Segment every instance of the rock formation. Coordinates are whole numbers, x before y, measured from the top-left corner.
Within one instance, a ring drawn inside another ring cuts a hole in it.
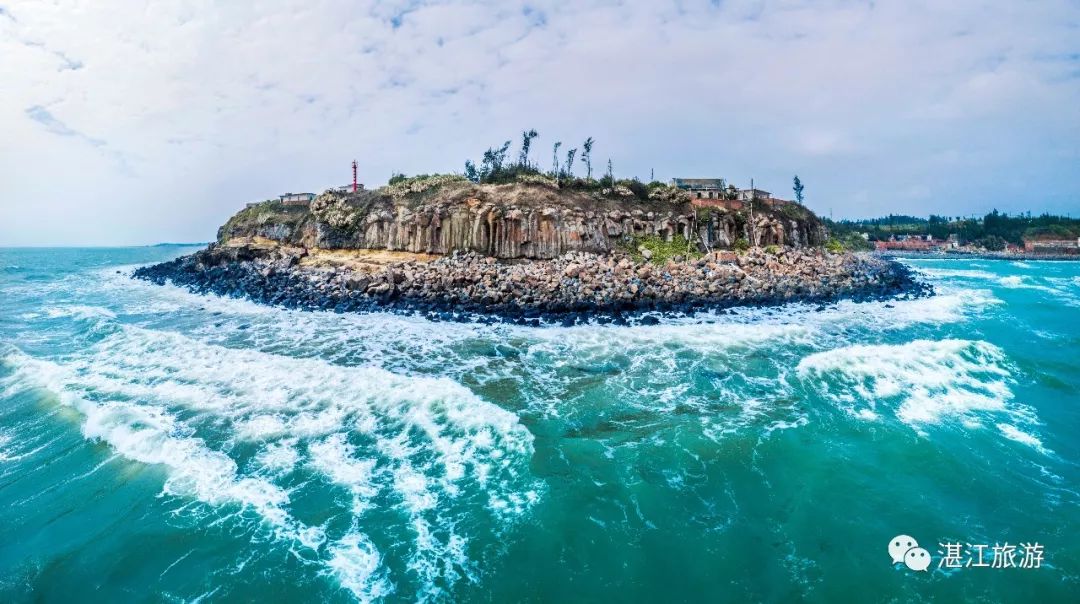
[[[799,248],[823,245],[826,235],[822,222],[811,212],[793,204],[777,208],[764,205],[755,211],[751,221],[748,211],[694,207],[686,197],[653,195],[650,199],[558,189],[539,183],[518,183],[507,185],[480,185],[452,180],[430,190],[398,195],[381,190],[355,193],[325,192],[314,200],[309,208],[282,206],[271,201],[244,209],[219,230],[218,242],[256,237],[305,248],[336,249],[379,249],[436,254],[470,251],[498,258],[552,259],[573,251],[607,254],[637,238],[682,236],[702,250],[729,249],[741,238],[760,246],[776,245]]]

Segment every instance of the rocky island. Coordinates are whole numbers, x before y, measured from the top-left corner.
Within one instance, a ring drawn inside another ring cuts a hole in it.
[[[770,305],[796,301],[825,303],[841,299],[876,299],[929,294],[904,266],[890,260],[826,248],[827,232],[821,220],[803,205],[772,199],[698,199],[685,189],[670,184],[557,178],[528,172],[491,184],[452,174],[399,179],[377,190],[330,190],[309,200],[276,200],[248,205],[220,227],[216,242],[195,254],[136,270],[134,277],[291,308],[332,310],[340,312],[394,310],[456,320],[506,320],[520,323],[641,320],[656,321],[652,311],[680,312],[745,305]]]

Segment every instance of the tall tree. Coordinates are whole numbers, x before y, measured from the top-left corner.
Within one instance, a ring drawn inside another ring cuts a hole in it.
[[[572,172],[575,156],[577,152],[577,148],[573,148],[568,150],[565,168],[566,172],[568,178],[573,178],[573,172]]]
[[[591,181],[591,151],[595,140],[589,136],[583,144],[583,149],[582,158],[586,165],[587,171],[587,181]]]
[[[507,140],[499,149],[496,154],[496,158],[495,165],[496,171],[501,171],[503,167],[507,153],[511,144],[511,140]]]
[[[529,160],[528,158],[532,140],[538,136],[537,130],[533,129],[522,132],[522,140],[521,151],[519,159],[519,164],[523,167],[529,167]]]
[[[612,187],[614,185],[613,168],[612,160],[609,158],[607,162],[607,175]]]
[[[497,151],[489,147],[484,153],[478,173],[478,180],[481,182],[485,182],[492,176],[495,171]]]
[[[471,160],[466,160],[465,165],[465,169],[464,174],[467,179],[473,182],[479,183],[479,177],[477,169],[473,161]]]
[[[556,141],[553,146],[553,176],[558,179],[560,172],[560,167],[558,153],[560,148],[562,144],[561,141]]]
[[[796,200],[800,205],[803,204],[804,198],[803,192],[804,190],[804,186],[801,181],[799,177],[795,174],[793,182],[793,188]]]

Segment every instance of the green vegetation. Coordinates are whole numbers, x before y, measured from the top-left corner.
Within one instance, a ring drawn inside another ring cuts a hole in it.
[[[219,242],[225,242],[236,233],[248,233],[255,232],[259,227],[270,224],[285,224],[294,225],[300,223],[305,217],[308,211],[302,206],[292,206],[286,205],[277,200],[268,200],[263,202],[245,207],[231,217],[219,228],[218,235]]]
[[[461,182],[467,182],[466,177],[456,174],[425,174],[406,178],[402,175],[396,175],[384,189],[385,193],[397,198],[423,193],[450,183]]]
[[[764,248],[764,250],[767,254],[774,255],[778,254],[780,250],[779,246],[773,245],[769,245]]]
[[[801,181],[797,174],[795,175],[793,181],[793,189],[797,203],[802,205],[804,201],[804,186]]]
[[[870,251],[874,249],[874,244],[867,240],[857,233],[849,233],[839,240],[844,249],[852,251]]]
[[[624,240],[624,247],[637,262],[641,262],[645,259],[641,249],[647,249],[651,255],[649,262],[656,264],[664,264],[668,261],[680,256],[684,258],[698,258],[702,255],[693,244],[682,235],[676,235],[669,241],[660,236],[650,235],[651,236],[629,237]]]
[[[749,250],[750,246],[749,242],[744,238],[740,238],[735,241],[733,245],[733,249],[737,252],[745,252]]]
[[[1007,244],[1006,240],[999,236],[995,235],[987,235],[972,242],[976,245],[990,251],[1001,251],[1005,249]]]
[[[593,179],[593,165],[595,138],[587,137],[580,148],[574,147],[565,151],[565,157],[559,156],[563,143],[557,140],[552,146],[552,169],[545,172],[529,159],[530,150],[538,134],[534,128],[522,132],[521,145],[516,161],[507,161],[511,141],[507,140],[500,146],[487,148],[479,164],[466,159],[463,178],[478,184],[531,183],[535,184],[554,185],[561,189],[577,190],[615,197],[635,197],[641,200],[680,203],[689,199],[685,193],[670,184],[654,181],[645,183],[636,178],[616,179],[611,159],[607,159],[607,172],[598,179]],[[579,158],[585,166],[585,174],[583,178],[574,174],[574,164]],[[395,179],[410,180],[401,175],[395,175]],[[398,184],[393,179],[390,184]]]
[[[833,253],[839,253],[844,251],[845,249],[844,245],[837,239],[833,237],[830,237],[825,244],[825,248],[828,252]]]
[[[932,215],[927,218],[901,215],[892,215],[882,218],[860,220],[826,221],[830,234],[845,242],[851,234],[868,233],[870,241],[884,241],[895,235],[931,235],[934,240],[944,240],[955,233],[963,244],[989,244],[997,246],[999,241],[987,237],[999,238],[1007,243],[1022,245],[1024,238],[1072,239],[1080,236],[1080,219],[1046,214],[1034,217],[1029,214],[1008,215],[995,210],[982,217],[951,217]]]
[[[791,220],[806,221],[812,220],[815,216],[811,211],[804,206],[790,203],[780,205],[777,209],[777,213],[786,218]]]

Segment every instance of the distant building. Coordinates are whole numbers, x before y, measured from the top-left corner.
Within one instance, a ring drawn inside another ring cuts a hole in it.
[[[780,199],[773,198],[769,192],[761,189],[737,189],[721,178],[672,178],[673,186],[688,192],[693,205],[701,207],[719,207],[734,210],[744,209],[751,201],[776,208],[792,202]]]
[[[678,188],[688,191],[693,199],[726,199],[726,193],[728,189],[726,182],[723,178],[672,178],[672,184]]]
[[[730,187],[723,178],[672,178],[673,186],[688,192],[691,198],[692,205],[699,207],[712,207],[737,210],[744,208],[743,202],[736,199],[728,199],[735,191],[734,187]]]
[[[875,248],[880,251],[892,250],[907,251],[930,251],[942,248],[943,245],[921,238],[906,238],[887,241],[879,241],[875,242]]]
[[[1024,248],[1025,252],[1035,254],[1066,255],[1080,255],[1080,236],[1076,239],[1024,239]]]
[[[279,196],[279,200],[286,205],[308,205],[315,197],[315,193],[287,193]]]
[[[736,194],[738,199],[742,201],[746,201],[766,199],[771,199],[771,193],[763,190],[754,188],[755,189],[739,189]]]

